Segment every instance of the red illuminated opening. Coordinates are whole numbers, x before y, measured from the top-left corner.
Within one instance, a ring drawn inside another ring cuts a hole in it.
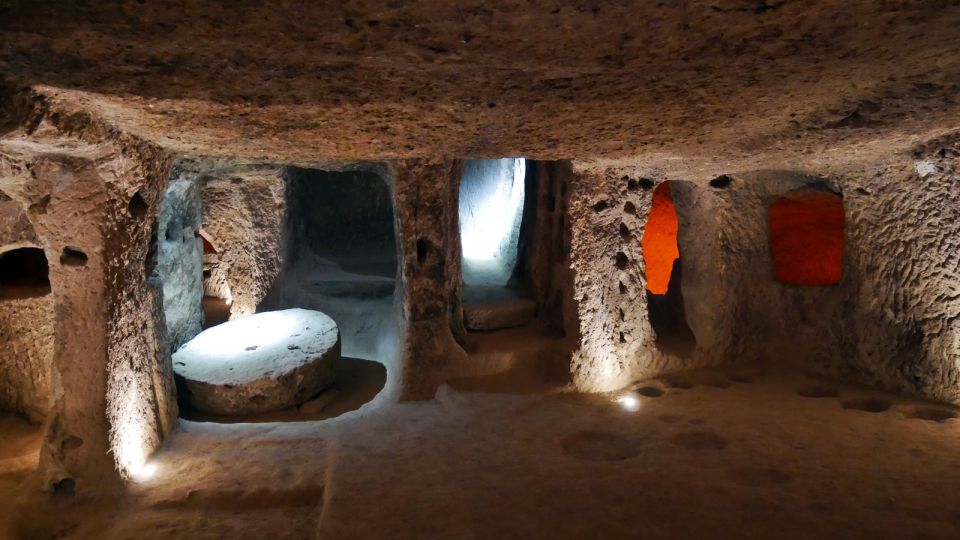
[[[646,267],[647,285],[647,305],[650,324],[656,335],[657,346],[663,351],[683,357],[688,356],[696,345],[695,337],[686,321],[684,302],[682,292],[682,268],[678,244],[679,221],[675,209],[670,182],[663,182],[654,190],[651,209],[641,242]]]
[[[652,206],[643,236],[641,240],[641,245],[646,266],[647,289],[650,293],[659,295],[666,294],[675,262],[679,257],[679,253],[677,241],[678,227],[678,221],[673,201],[669,182],[663,182],[654,190]]]
[[[776,281],[800,285],[833,285],[839,282],[842,272],[844,216],[842,197],[826,189],[806,188],[786,194],[775,201],[770,208],[771,243]]]

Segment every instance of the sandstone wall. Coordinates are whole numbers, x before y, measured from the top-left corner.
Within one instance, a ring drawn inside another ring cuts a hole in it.
[[[0,188],[25,208],[49,263],[55,325],[50,390],[51,404],[42,451],[40,477],[46,487],[56,491],[90,493],[120,488],[122,478],[135,474],[176,422],[177,412],[158,282],[148,281],[151,224],[156,218],[160,195],[169,176],[170,160],[166,153],[136,138],[116,132],[96,118],[61,103],[45,101],[29,91],[20,91],[8,104],[6,120],[15,119],[0,135]]]
[[[49,406],[50,366],[53,350],[53,297],[49,293],[44,296],[6,297],[0,298],[0,409],[21,413],[34,422],[41,422],[46,416]],[[39,240],[29,220],[17,202],[0,193],[0,252],[21,247],[39,247]]]
[[[523,280],[527,290],[537,303],[537,320],[543,332],[553,337],[564,336],[575,338],[579,331],[573,294],[573,278],[570,269],[569,188],[572,176],[569,162],[543,162],[527,160],[527,195],[524,206],[524,216],[520,234],[518,274]]]
[[[788,171],[760,171],[731,174],[721,183],[672,181],[673,197],[680,224],[678,239],[682,264],[682,288],[687,321],[696,338],[695,351],[683,358],[658,349],[647,311],[643,257],[639,242],[650,207],[650,193],[667,176],[663,171],[575,164],[571,201],[572,266],[575,273],[574,294],[581,337],[572,365],[576,387],[591,391],[620,388],[631,380],[687,368],[723,363],[789,364],[814,373],[953,402],[960,402],[960,335],[957,321],[960,317],[960,258],[957,254],[960,190],[957,142],[950,139],[929,142],[912,156],[894,156],[875,167],[824,176]],[[842,194],[845,216],[843,271],[838,285],[802,286],[774,281],[768,208],[779,196],[816,182]]]
[[[210,269],[210,276],[204,279],[204,289],[206,294],[226,299],[231,303],[231,320],[252,314],[271,288],[282,269],[281,259],[285,209],[283,170],[279,168],[254,168],[212,173],[205,177],[202,193],[203,207],[203,231],[210,236],[218,251],[216,262]]]
[[[203,249],[199,231],[202,217],[201,202],[201,191],[197,177],[183,173],[172,178],[161,201],[156,234],[157,250],[157,266],[155,270],[163,285],[163,305],[170,347],[172,352],[201,332],[203,314],[201,305],[203,294]]]
[[[869,384],[916,393],[956,403],[960,402],[960,253],[960,146],[954,137],[944,141],[933,141],[910,157],[837,179],[844,185],[849,253],[846,259],[857,273],[856,280],[850,284],[849,301],[855,308],[852,317],[846,313],[849,350],[855,351],[846,364],[831,371],[846,378]]]
[[[451,365],[465,360],[465,354],[458,341],[465,333],[460,306],[460,249],[457,196],[462,170],[462,162],[420,160],[401,160],[388,163],[387,175],[394,197],[399,263],[399,278],[395,296],[396,322],[393,351],[397,371],[388,382],[401,399],[431,399]]]
[[[571,242],[571,267],[574,273],[573,296],[579,333],[579,343],[573,354],[571,369],[575,386],[583,391],[608,391],[623,387],[635,379],[718,361],[696,354],[687,358],[666,354],[655,346],[656,336],[650,324],[647,306],[645,268],[640,242],[651,206],[655,182],[635,174],[611,169],[604,170],[575,163],[571,177],[569,211]]]

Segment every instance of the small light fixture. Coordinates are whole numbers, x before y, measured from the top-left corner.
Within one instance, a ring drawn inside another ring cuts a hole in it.
[[[640,408],[640,398],[631,392],[626,392],[617,397],[616,401],[623,409],[629,412],[637,412]]]
[[[153,478],[157,471],[157,465],[149,463],[145,463],[137,467],[131,468],[130,475],[135,482],[139,483],[147,481]]]

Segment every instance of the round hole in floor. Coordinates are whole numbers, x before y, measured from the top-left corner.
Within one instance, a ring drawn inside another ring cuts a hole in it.
[[[637,389],[636,392],[640,395],[646,397],[658,397],[663,394],[663,390],[659,388],[652,386],[644,386]]]
[[[879,413],[888,410],[892,405],[891,401],[883,398],[875,397],[865,397],[861,398],[856,398],[843,401],[841,403],[844,409],[851,409],[864,411],[874,413]]]
[[[924,420],[936,422],[942,422],[949,419],[956,418],[957,414],[953,411],[935,407],[918,407],[909,411],[904,415],[908,418]]]

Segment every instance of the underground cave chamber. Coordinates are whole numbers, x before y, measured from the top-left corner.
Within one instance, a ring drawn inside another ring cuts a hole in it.
[[[663,350],[681,356],[688,355],[696,345],[696,339],[686,320],[686,311],[682,289],[682,276],[683,266],[678,240],[680,224],[678,218],[670,181],[664,181],[655,187],[650,211],[641,241],[641,247],[646,268],[646,293],[649,321],[655,333],[657,346]]]

